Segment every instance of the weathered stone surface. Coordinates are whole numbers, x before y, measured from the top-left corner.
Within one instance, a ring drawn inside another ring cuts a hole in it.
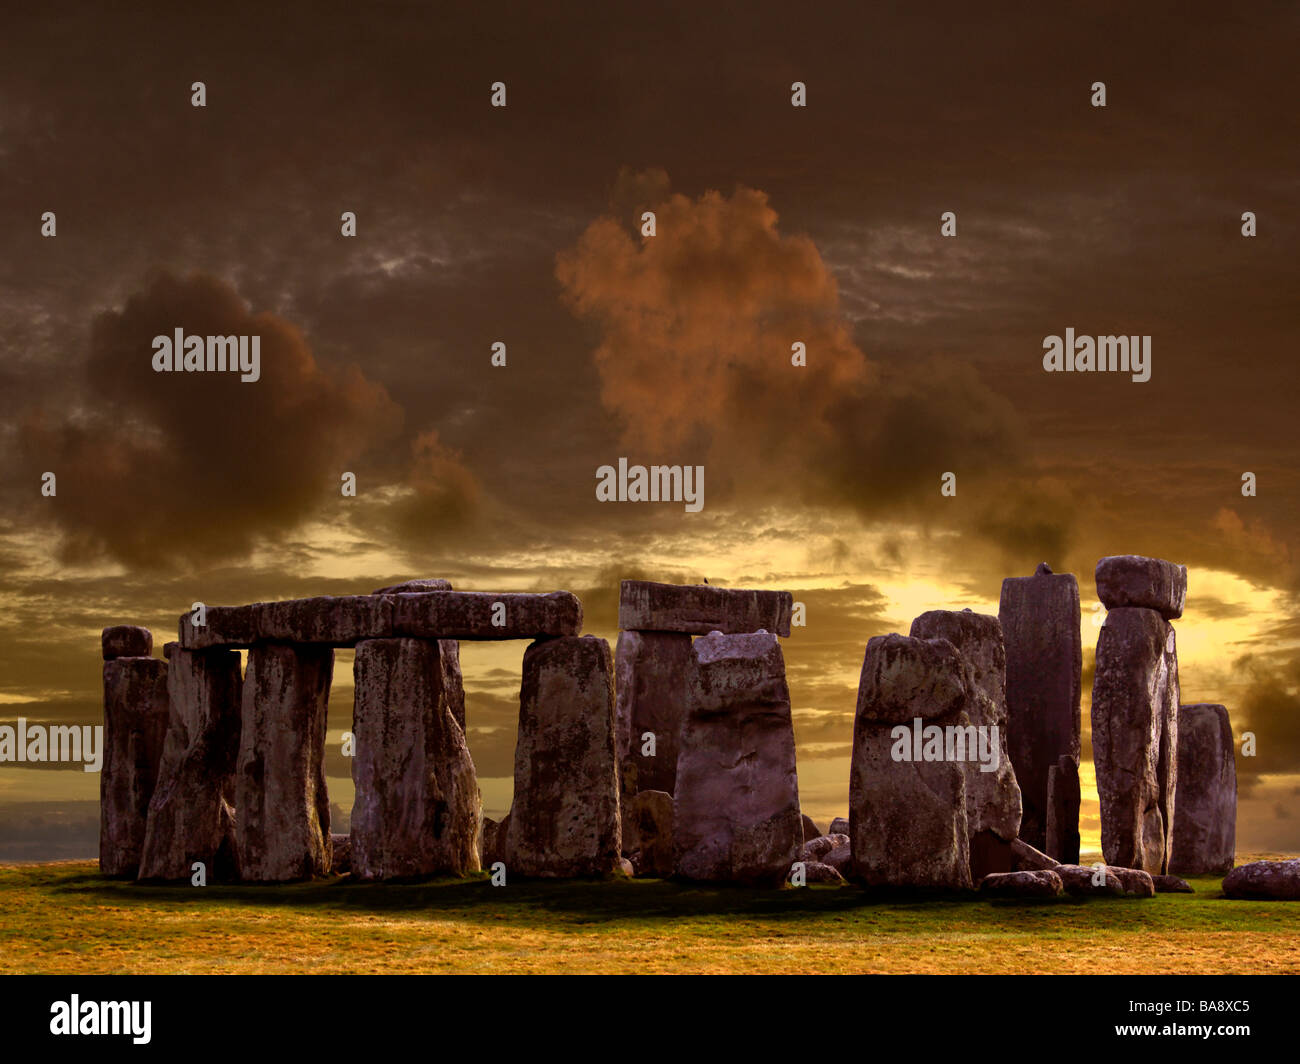
[[[149,804],[156,784],[168,723],[167,662],[149,657],[118,657],[103,663],[104,705],[103,758],[100,773],[101,815],[99,869],[108,876],[136,876],[143,848]]]
[[[1152,876],[1144,870],[1127,867],[1108,866],[1107,871],[1118,878],[1127,896],[1154,897],[1155,893],[1154,881]]]
[[[797,860],[807,862],[820,860],[839,844],[839,840],[843,840],[843,844],[847,845],[847,836],[819,836],[806,841],[799,850]]]
[[[464,686],[459,657],[459,640],[437,640],[439,650],[442,673],[442,681],[448,704],[453,716],[461,730],[465,732],[466,727]]]
[[[1018,836],[1039,850],[1045,848],[1048,811],[1048,772],[1062,754],[1078,759],[1080,751],[1082,649],[1078,584],[1072,574],[1054,574],[1044,562],[1032,577],[1008,577],[1002,584],[999,614],[1005,645],[1008,748],[1022,797],[1022,817]]]
[[[236,845],[241,879],[247,882],[282,882],[326,874],[332,866],[328,800],[324,770],[327,700],[332,677],[333,651],[330,647],[263,643],[249,651],[242,695],[242,724],[236,778]]]
[[[1064,890],[1061,878],[1056,872],[1050,869],[992,873],[984,877],[979,883],[979,892],[986,895],[1008,897],[1050,897],[1062,894]]]
[[[446,592],[435,594],[398,594],[393,596],[393,635],[403,637],[474,640],[541,639],[556,637],[576,637],[581,630],[583,615],[581,603],[571,592],[556,591],[545,594],[470,592]],[[492,623],[497,604],[504,606],[504,623],[499,625]]]
[[[827,830],[826,834],[831,835],[841,835],[848,837],[850,829],[850,823],[848,817],[837,817],[832,819],[831,823]]]
[[[673,796],[663,791],[647,790],[636,793],[628,802],[623,813],[624,832],[623,851],[631,861],[637,875],[667,878],[673,874]]]
[[[801,815],[803,831],[803,840],[805,843],[814,838],[820,837],[824,834],[811,817],[805,814]]]
[[[194,861],[204,862],[209,882],[236,879],[235,842],[235,774],[239,748],[242,689],[239,653],[225,650],[188,651],[169,644],[167,681],[170,711],[158,781],[151,798],[139,876],[141,880],[189,881]]]
[[[850,831],[852,856],[849,878],[868,886],[935,888],[971,888],[971,881],[964,765],[948,760],[894,760],[896,724],[908,726],[918,717],[940,728],[968,726],[964,708],[970,695],[968,664],[947,639],[926,640],[890,635],[872,638],[867,645],[858,693],[850,783]]]
[[[332,833],[330,837],[332,850],[331,863],[331,872],[335,875],[348,875],[352,872],[351,859],[351,836],[347,834]]]
[[[1222,889],[1228,898],[1264,900],[1300,900],[1300,859],[1276,860],[1267,860],[1252,862],[1233,869],[1223,880]]]
[[[804,879],[805,885],[822,884],[841,884],[846,881],[838,870],[828,865],[815,861],[806,861],[804,865]],[[790,873],[793,874],[793,865]]]
[[[527,594],[448,591],[331,597],[327,596],[229,607],[208,606],[204,627],[194,627],[191,612],[180,616],[179,641],[184,648],[243,647],[265,642],[346,647],[367,639],[396,638],[491,640],[575,635],[582,627],[582,604],[571,593]]]
[[[1180,707],[1178,714],[1178,760],[1173,837],[1169,861],[1169,871],[1183,875],[1224,875],[1232,870],[1235,854],[1235,831],[1237,796],[1234,743],[1228,712],[1224,706],[1216,704],[1188,704]]]
[[[802,842],[791,710],[783,656],[775,634],[726,635],[714,632],[697,640],[689,711],[683,726],[678,764],[673,833],[675,874],[686,879],[778,886],[784,880]]]
[[[705,635],[715,631],[725,634],[755,633],[761,630],[785,637],[789,637],[792,608],[791,592],[732,589],[703,585],[676,585],[624,579],[621,584],[619,616],[619,628],[624,631],[658,631]]]
[[[1065,863],[1078,863],[1080,851],[1079,821],[1081,798],[1078,761],[1072,755],[1064,754],[1057,759],[1057,763],[1049,768],[1048,787],[1047,852]]]
[[[1050,856],[1041,852],[1019,838],[1011,842],[1010,846],[1015,860],[1016,870],[1038,870],[1055,868],[1061,863]]]
[[[1099,600],[1109,609],[1132,607],[1154,610],[1166,620],[1181,618],[1185,604],[1187,585],[1187,568],[1159,559],[1131,555],[1103,557],[1097,564],[1095,578]]]
[[[443,592],[453,590],[452,584],[446,579],[432,578],[434,579],[417,579],[376,589],[372,594],[379,595],[405,593],[420,593]]]
[[[101,638],[103,660],[107,661],[120,657],[148,657],[152,655],[153,642],[152,634],[148,628],[130,625],[104,627]]]
[[[534,642],[524,653],[513,797],[506,843],[506,863],[511,873],[523,876],[569,877],[615,873],[620,869],[621,832],[612,661],[607,641],[590,636],[560,638]]]
[[[509,821],[509,813],[499,822],[484,817],[482,824],[481,849],[481,865],[483,869],[490,870],[493,864],[505,861],[505,843]]]
[[[616,654],[616,709],[620,760],[637,766],[637,789],[674,793],[680,733],[687,707],[694,661],[691,636],[683,633],[624,631],[618,636]],[[654,757],[642,754],[649,744],[644,737],[647,732],[654,734]]]
[[[972,882],[978,882],[990,872],[1010,872],[1010,857],[1005,844],[1017,837],[1021,819],[1021,795],[1008,749],[1004,642],[999,618],[967,611],[930,611],[913,620],[910,633],[913,638],[929,640],[946,639],[956,647],[968,665],[967,687],[969,695],[963,708],[971,725],[984,730],[989,737],[989,761],[980,761],[980,750],[967,748],[964,767]],[[986,771],[987,764],[995,766],[992,771]]]
[[[1114,869],[1104,869],[1101,875],[1092,867],[1069,864],[1061,864],[1052,869],[1060,878],[1067,893],[1082,896],[1122,896],[1125,892],[1124,886]]]
[[[1167,872],[1177,776],[1177,712],[1179,693],[1175,634],[1173,628],[1152,609],[1118,608],[1110,610],[1098,640],[1091,712],[1094,759],[1100,804],[1102,853],[1109,865],[1143,869],[1155,875]]]
[[[1157,893],[1195,893],[1194,888],[1182,878],[1172,875],[1156,875],[1152,877],[1154,888]]]
[[[847,878],[851,862],[851,848],[847,840],[848,835],[836,836],[845,839],[844,843],[836,846],[822,857],[822,863],[834,868]]]
[[[429,640],[386,639],[363,641],[356,646],[353,732],[356,737],[356,754],[351,763],[356,796],[351,815],[351,855],[353,876],[365,880],[410,879],[445,873],[459,875],[478,870],[480,803],[476,774],[463,731],[456,721],[445,682],[443,657],[438,642]]]

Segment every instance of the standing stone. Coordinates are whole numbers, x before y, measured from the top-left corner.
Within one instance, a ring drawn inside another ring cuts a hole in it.
[[[798,796],[793,725],[783,656],[776,635],[767,633],[724,635],[714,632],[694,642],[695,666],[688,713],[682,731],[674,808],[673,837],[675,875],[685,879],[777,886],[783,882],[801,846],[803,828]]]
[[[509,813],[499,822],[486,817],[482,821],[480,850],[481,854],[480,862],[481,868],[490,870],[493,864],[505,861],[505,839],[508,831]]]
[[[1184,610],[1187,588],[1187,568],[1159,559],[1131,555],[1105,557],[1099,560],[1095,572],[1095,580],[1099,599],[1107,609],[1131,607],[1156,610],[1166,621],[1179,618]]]
[[[329,647],[263,643],[250,649],[242,695],[242,722],[236,781],[236,844],[241,879],[248,882],[281,882],[328,874],[332,864],[328,800],[324,770],[328,694],[332,678],[333,650]]]
[[[356,737],[356,755],[352,761],[355,798],[351,816],[351,871],[356,878],[370,880],[426,877],[442,873],[460,875],[479,869],[479,824],[481,809],[476,773],[463,732],[454,715],[445,676],[443,650],[436,641],[405,639],[366,640],[356,645],[353,731]]]
[[[1040,851],[1047,846],[1048,772],[1063,754],[1079,759],[1080,751],[1082,649],[1078,584],[1073,574],[1054,574],[1044,562],[1031,577],[1011,577],[1003,580],[999,612],[1005,642],[1008,749],[1022,797],[1022,818],[1018,836]]]
[[[459,641],[454,639],[444,639],[438,641],[442,662],[444,686],[453,715],[464,732],[466,727],[463,680],[459,660]],[[438,578],[412,580],[376,589],[371,595],[445,592],[454,590],[449,580]]]
[[[681,633],[650,631],[622,631],[618,637],[616,653],[616,706],[620,760],[636,766],[637,790],[657,790],[674,794],[680,733],[686,712],[694,659],[691,635]],[[647,744],[644,736],[647,731],[654,734],[654,757],[641,753]]]
[[[1232,870],[1235,855],[1235,832],[1237,789],[1233,736],[1226,707],[1216,704],[1189,704],[1179,708],[1177,741],[1178,759],[1173,841],[1171,847],[1169,870],[1178,875],[1223,875]]]
[[[867,644],[857,700],[850,784],[851,879],[868,886],[962,889],[971,885],[964,765],[946,760],[895,758],[905,744],[910,757],[913,743],[910,737],[915,719],[940,728],[967,726],[970,668],[960,652],[946,639],[924,640],[894,634],[872,638]]]
[[[915,639],[948,639],[962,655],[971,671],[967,683],[969,697],[963,709],[971,724],[988,737],[991,772],[979,758],[984,746],[966,747],[965,787],[972,881],[978,883],[988,874],[1011,872],[1015,860],[1009,845],[1018,835],[1022,813],[1021,794],[1008,750],[1005,678],[1006,661],[1002,630],[998,617],[966,611],[929,611],[914,620],[909,634]]]
[[[239,654],[231,650],[187,651],[172,643],[167,645],[170,715],[159,778],[151,800],[139,878],[143,880],[190,880],[194,861],[204,863],[209,881],[235,878],[234,827],[235,776],[240,738],[241,679]]]
[[[1175,807],[1179,689],[1175,632],[1157,611],[1144,608],[1124,607],[1110,610],[1099,636],[1091,709],[1093,750],[1101,817],[1102,854],[1109,865],[1141,869],[1153,875],[1167,873]]]
[[[103,759],[100,776],[101,821],[99,866],[105,875],[134,877],[138,871],[145,835],[148,810],[163,752],[168,720],[167,662],[149,657],[119,657],[103,662],[104,703]]]
[[[635,874],[666,878],[673,874],[673,815],[674,801],[672,795],[662,791],[644,790],[635,795],[624,810],[623,821],[624,828],[623,849],[634,867]]]
[[[1047,852],[1065,864],[1078,864],[1081,840],[1078,827],[1081,803],[1081,792],[1078,761],[1070,755],[1061,755],[1049,770],[1048,791]]]
[[[822,837],[824,834],[812,818],[805,814],[802,814],[801,818],[803,830],[803,842],[806,843],[812,839]]]
[[[147,628],[129,625],[104,627],[101,634],[102,658],[106,661],[119,657],[151,657],[153,648],[152,632]]]
[[[511,873],[523,876],[566,877],[609,874],[620,871],[621,832],[615,726],[612,658],[606,641],[592,636],[546,639],[532,643],[524,653],[518,733],[515,757],[514,796],[507,830],[505,863]]]

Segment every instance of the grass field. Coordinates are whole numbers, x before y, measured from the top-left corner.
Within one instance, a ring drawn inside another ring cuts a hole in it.
[[[1195,894],[1162,894],[1153,899],[1103,898],[1013,902],[972,899],[881,901],[849,886],[775,890],[705,889],[652,880],[513,884],[492,888],[486,877],[384,887],[327,880],[281,887],[144,887],[102,878],[91,861],[0,866],[0,973],[840,973],[1300,973],[1300,904],[1228,901],[1221,896],[1219,878],[1194,880]]]

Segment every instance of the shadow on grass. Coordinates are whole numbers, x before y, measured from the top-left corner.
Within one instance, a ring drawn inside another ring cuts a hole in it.
[[[685,918],[727,918],[813,926],[843,922],[881,932],[910,930],[925,925],[995,933],[1010,930],[1067,930],[1071,933],[1144,928],[1211,930],[1258,925],[1252,903],[1225,903],[1214,881],[1197,884],[1197,894],[1161,894],[1154,899],[1118,898],[985,899],[974,895],[916,895],[864,890],[853,886],[768,889],[711,886],[660,880],[519,880],[494,888],[484,872],[464,879],[444,878],[412,883],[366,884],[339,878],[280,885],[147,886],[64,870],[47,884],[49,891],[123,906],[285,909],[307,912],[419,913],[487,924],[502,920],[578,924],[660,923]],[[1300,928],[1300,907],[1296,907],[1295,926]]]

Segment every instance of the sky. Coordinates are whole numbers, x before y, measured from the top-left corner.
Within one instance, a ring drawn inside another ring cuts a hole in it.
[[[560,6],[291,5],[194,13],[146,3],[8,13],[0,66],[0,721],[102,721],[100,629],[115,622],[149,625],[158,654],[188,606],[367,591],[405,579],[442,576],[464,591],[573,590],[584,602],[587,632],[616,639],[618,581],[629,578],[791,590],[808,620],[785,641],[803,808],[821,822],[846,813],[853,710],[865,643],[934,608],[996,613],[1001,581],[1046,563],[1079,576],[1084,646],[1084,757],[1099,611],[1092,571],[1103,555],[1141,553],[1188,565],[1187,610],[1177,627],[1183,700],[1225,703],[1236,734],[1255,733],[1257,756],[1239,758],[1238,852],[1297,852],[1300,836],[1300,592],[1293,541],[1300,509],[1295,422],[1300,158],[1296,5],[1092,4],[1063,8],[934,4],[892,10],[760,3]],[[0,855],[92,856],[99,777],[75,768],[0,765]],[[522,642],[463,647],[469,738],[489,816],[508,808]],[[261,377],[153,372],[153,336],[188,333],[261,335]],[[705,466],[704,507],[597,501],[596,469],[618,462]],[[1151,377],[1043,371],[1043,339],[1066,332],[1151,336]],[[351,652],[338,652],[330,712],[329,786],[342,824],[353,795],[338,740],[351,721]],[[1084,765],[1083,849],[1100,835],[1090,764]]]

